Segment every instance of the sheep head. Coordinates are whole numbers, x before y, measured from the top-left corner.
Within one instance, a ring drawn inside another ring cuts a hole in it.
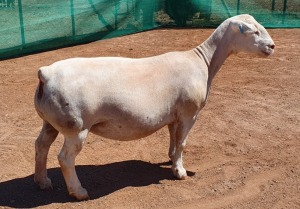
[[[264,27],[255,20],[252,16],[248,15],[239,15],[228,19],[229,23],[229,27],[232,33],[231,36],[233,44],[233,52],[240,52],[240,51],[252,53],[265,57],[273,54],[275,46],[274,42]]]

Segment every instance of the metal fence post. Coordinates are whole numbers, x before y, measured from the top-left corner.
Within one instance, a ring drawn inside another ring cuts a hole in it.
[[[275,0],[272,0],[272,14],[274,14],[275,6]]]
[[[282,24],[285,24],[286,13],[287,5],[287,0],[284,0],[283,12],[282,19]]]
[[[72,30],[72,36],[74,40],[75,37],[75,26],[74,11],[74,1],[72,0],[70,0],[70,4],[71,14]]]
[[[22,43],[22,47],[25,47],[26,42],[25,41],[25,37],[24,24],[23,13],[22,8],[22,4],[21,0],[18,0],[19,15],[20,23],[21,37]]]
[[[237,15],[241,14],[240,13],[240,0],[238,0],[237,3]]]

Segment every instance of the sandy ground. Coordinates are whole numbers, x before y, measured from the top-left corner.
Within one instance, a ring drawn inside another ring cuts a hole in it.
[[[61,134],[51,147],[48,159],[49,174],[55,187],[52,191],[42,191],[33,183],[34,157],[34,142],[43,123],[34,110],[33,101],[34,90],[37,84],[37,68],[68,57],[115,56],[141,57],[154,55],[170,51],[191,49],[199,44],[211,34],[212,29],[160,29],[94,43],[7,60],[0,61],[0,207],[27,208],[37,207],[50,208],[198,208],[208,209],[213,208],[282,209],[300,209],[300,93],[300,29],[284,29],[268,30],[276,43],[275,55],[266,59],[256,58],[245,54],[233,55],[225,63],[222,69],[215,78],[207,106],[203,110],[190,134],[184,156],[184,164],[190,176],[185,180],[176,180],[172,175],[167,155],[169,133],[165,128],[148,137],[138,141],[122,142],[106,139],[90,134],[84,148],[77,158],[77,173],[83,185],[89,192],[91,200],[84,202],[77,202],[68,196],[62,175],[57,160],[57,155],[64,141]]]

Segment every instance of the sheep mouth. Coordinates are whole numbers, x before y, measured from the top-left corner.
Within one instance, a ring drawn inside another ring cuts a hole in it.
[[[274,51],[272,50],[262,50],[262,53],[267,56],[268,56],[272,55]]]
[[[270,53],[272,52],[262,51],[264,55],[268,56],[272,54]]]

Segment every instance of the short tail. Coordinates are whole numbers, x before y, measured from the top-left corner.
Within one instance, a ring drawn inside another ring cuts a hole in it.
[[[39,83],[37,93],[37,99],[40,100],[42,99],[43,95],[44,83],[45,85],[46,80],[45,76],[43,71],[44,71],[46,67],[43,67],[39,69],[38,74]]]
[[[40,80],[38,89],[37,96],[38,100],[41,100],[43,96],[43,91],[44,83]]]

